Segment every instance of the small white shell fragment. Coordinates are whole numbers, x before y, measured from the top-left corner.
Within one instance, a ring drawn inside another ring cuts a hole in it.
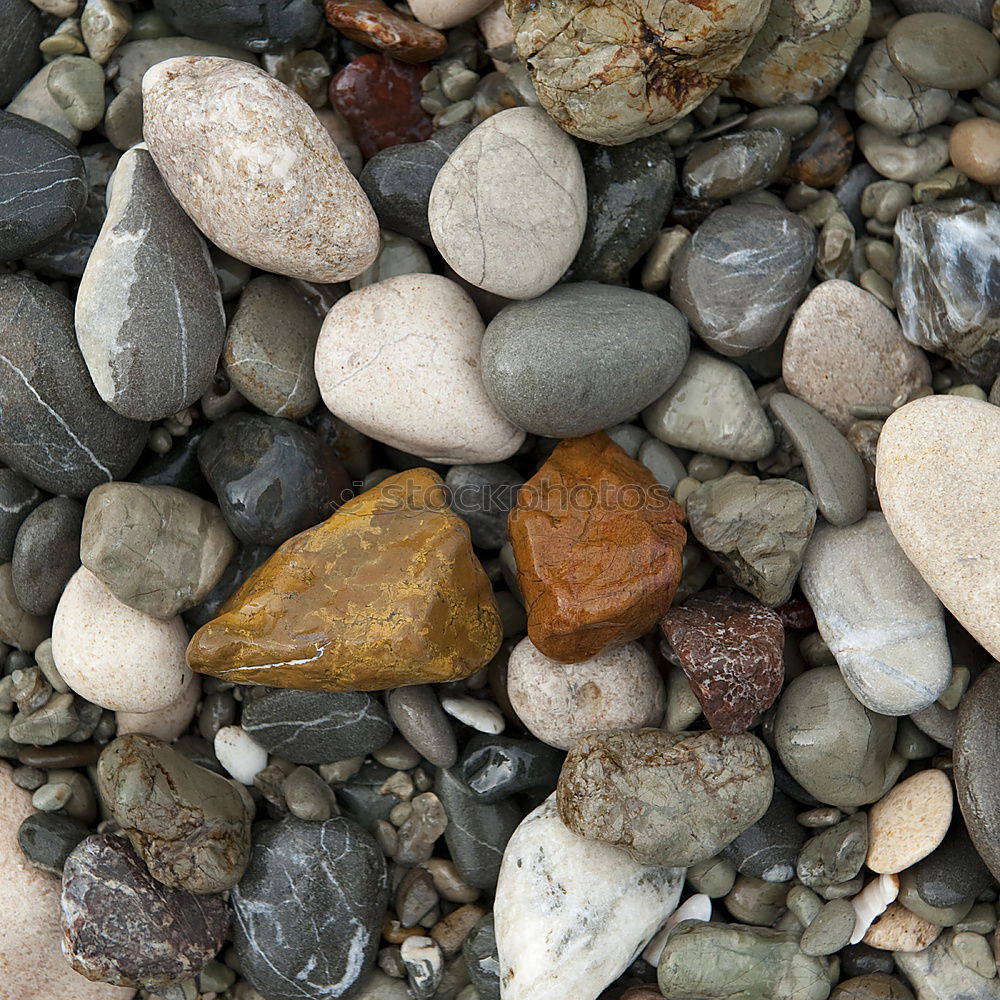
[[[268,756],[267,751],[253,740],[240,725],[223,727],[217,732],[214,742],[214,751],[220,763],[232,778],[244,785],[251,785],[257,774],[267,766]]]
[[[895,875],[882,875],[867,884],[851,901],[857,915],[855,927],[850,943],[857,944],[862,940],[875,919],[882,914],[897,897],[899,890],[899,878]]]
[[[481,732],[496,735],[501,733],[505,727],[505,720],[499,708],[491,702],[468,697],[441,697],[441,705],[444,711],[459,721]]]

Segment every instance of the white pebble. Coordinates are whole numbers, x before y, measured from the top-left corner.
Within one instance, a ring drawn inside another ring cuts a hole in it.
[[[658,966],[660,957],[667,940],[674,927],[683,920],[696,920],[706,922],[711,920],[712,914],[712,900],[708,895],[699,893],[688,898],[667,920],[664,925],[652,938],[642,952],[642,957],[646,962],[654,967]]]
[[[267,751],[253,740],[241,726],[228,726],[220,729],[215,736],[214,749],[217,758],[226,771],[237,781],[244,785],[251,785],[256,775],[267,766],[268,756]]]
[[[481,732],[495,735],[501,733],[505,727],[505,720],[499,708],[491,702],[467,697],[441,697],[441,705],[444,711],[461,722]]]

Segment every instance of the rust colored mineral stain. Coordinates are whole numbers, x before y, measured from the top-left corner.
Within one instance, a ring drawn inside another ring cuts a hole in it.
[[[327,21],[347,38],[380,51],[391,57],[410,63],[420,63],[432,60],[441,55],[447,46],[447,39],[441,32],[399,14],[381,0],[325,0],[324,8]]]
[[[288,540],[255,572],[222,608],[218,617],[198,630],[187,649],[192,669],[231,681],[307,690],[377,690],[410,684],[451,681],[467,677],[488,662],[500,647],[502,628],[489,580],[473,552],[468,527],[447,505],[443,481],[427,468],[398,473],[343,506],[326,521]]]
[[[607,648],[640,637],[653,626],[669,606],[680,578],[686,533],[682,525],[683,511],[645,467],[632,459],[601,431],[590,436],[562,441],[536,475],[522,487],[517,504],[509,517],[508,531],[518,567],[519,584],[528,611],[528,637],[545,656],[566,663],[582,662]]]

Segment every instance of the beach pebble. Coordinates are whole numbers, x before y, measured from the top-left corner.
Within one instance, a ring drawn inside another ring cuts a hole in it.
[[[41,61],[38,46],[43,36],[43,24],[37,6],[25,0],[5,0],[0,6],[0,84],[0,106],[6,106],[15,94],[37,69]]]
[[[442,55],[447,45],[447,38],[441,33],[400,14],[381,0],[325,0],[323,6],[327,22],[342,35],[369,48],[373,48],[388,56],[406,63],[421,64],[437,58]]]
[[[469,526],[473,544],[478,547],[488,549],[501,549],[507,542],[507,522],[510,511],[515,505],[523,479],[512,466],[500,462],[450,466],[445,479],[449,492],[449,502],[453,510],[461,516]]]
[[[119,711],[115,713],[116,733],[120,736],[130,733],[142,733],[169,742],[176,740],[186,732],[196,713],[202,693],[202,683],[199,675],[191,673],[181,692],[173,702],[165,707],[148,713],[125,712]]]
[[[958,997],[967,997],[971,1000],[996,1000],[1000,995],[1000,981],[996,978],[985,978],[966,966],[950,953],[948,946],[951,936],[950,930],[920,951],[894,953],[893,957],[900,972],[916,985],[918,1000],[953,1000]]]
[[[213,746],[216,758],[228,774],[243,785],[252,785],[255,777],[267,766],[268,756],[267,750],[255,741],[242,726],[233,725],[220,728],[215,735]]]
[[[867,816],[862,810],[810,838],[800,850],[796,864],[796,876],[804,885],[817,890],[848,882],[857,876],[864,864],[868,847],[868,831]]]
[[[926,857],[941,843],[949,828],[952,816],[952,790],[948,778],[941,770],[929,769],[918,773],[901,782],[869,810],[869,848],[865,865],[874,872],[885,874],[900,872]]]
[[[796,873],[796,858],[806,840],[806,832],[796,819],[798,805],[780,790],[775,789],[767,810],[761,817],[721,851],[719,856],[731,862],[740,875],[770,883],[785,883],[794,878]]]
[[[231,60],[198,56],[160,61],[143,76],[144,138],[168,188],[207,239],[238,259],[267,271],[319,282],[341,281],[358,275],[373,262],[378,252],[378,222],[365,196],[343,162],[332,139],[303,100],[261,69]]]
[[[990,118],[979,117],[967,119],[958,123],[953,127],[949,137],[949,152],[952,164],[973,181],[987,185],[1000,184],[1000,123]]]
[[[909,15],[895,22],[889,32],[886,41],[890,58],[903,75],[916,83],[926,86],[962,90],[976,88],[994,79],[1000,72],[1000,43],[983,27],[958,14],[937,11]]]
[[[52,630],[52,655],[59,673],[75,693],[106,708],[130,712],[152,712],[174,703],[188,682],[190,672],[185,659],[187,632],[179,616],[165,621],[153,618],[120,602],[106,586],[86,568],[81,567],[68,582],[56,609]]]
[[[0,469],[0,562],[10,562],[12,558],[17,535],[23,523],[42,502],[44,498],[43,494],[31,483],[13,469]]]
[[[30,614],[18,604],[13,584],[11,563],[0,565],[0,642],[28,653],[32,652],[51,633],[51,619],[47,616],[38,616]]]
[[[63,110],[49,92],[47,84],[49,74],[58,61],[58,59],[45,64],[18,92],[7,106],[6,111],[21,118],[36,122],[57,133],[74,145],[80,142],[81,133],[69,120]],[[80,52],[85,50],[81,43],[74,51]]]
[[[461,276],[478,287],[514,299],[533,298],[550,288],[570,265],[582,241],[586,219],[586,192],[582,164],[573,142],[538,108],[509,108],[487,119],[462,141],[439,172],[430,195],[428,218],[434,243],[449,265]],[[507,222],[512,207],[516,209],[517,225]]]
[[[886,910],[868,930],[863,939],[864,943],[872,947],[897,953],[920,952],[940,936],[942,928],[916,915],[897,902],[890,904]]]
[[[70,123],[83,132],[89,131],[100,123],[105,113],[105,78],[103,66],[91,58],[79,56],[67,56],[59,59],[49,72],[46,82],[50,94],[63,110]]]
[[[486,804],[500,801],[519,791],[530,789],[548,789],[555,784],[563,759],[561,752],[537,740],[485,735],[474,735],[465,746],[459,766],[463,777],[470,790]]]
[[[590,659],[567,666],[545,656],[525,637],[512,650],[508,664],[507,693],[518,716],[533,735],[552,746],[567,750],[582,733],[592,730],[635,729],[660,724],[664,710],[664,689],[662,680],[650,656],[638,643],[632,642],[612,648]]]
[[[155,9],[177,33],[224,44],[230,46],[234,44],[254,52],[277,51],[286,46],[307,47],[317,41],[324,21],[318,4],[293,3],[274,8],[263,6],[253,0],[231,0],[223,7],[207,6],[196,0],[155,0]]]
[[[424,684],[401,687],[387,692],[386,705],[389,716],[399,732],[426,760],[438,767],[447,768],[453,767],[459,757],[454,731],[443,710],[432,686]]]
[[[865,122],[856,131],[857,145],[868,163],[886,178],[910,184],[926,180],[948,164],[948,129],[943,126],[933,126],[925,131],[911,133],[905,136],[892,136]]]
[[[790,140],[781,130],[764,128],[732,131],[697,145],[684,161],[680,181],[686,193],[692,198],[708,200],[723,200],[745,192],[768,186],[781,176],[787,165],[790,151]]]
[[[324,322],[316,349],[316,375],[323,401],[333,413],[366,435],[427,460],[456,464],[503,461],[520,447],[525,435],[497,409],[486,393],[479,371],[479,353],[485,327],[470,297],[455,283],[438,275],[402,275],[350,293],[335,305]],[[394,404],[408,400],[408,416],[401,421]],[[430,381],[436,386],[433,394],[426,390]],[[394,406],[385,407],[383,401],[392,398]]]

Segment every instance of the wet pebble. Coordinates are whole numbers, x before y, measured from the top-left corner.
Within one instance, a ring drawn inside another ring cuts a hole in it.
[[[782,174],[788,163],[790,144],[788,137],[778,129],[751,129],[731,132],[698,145],[686,159],[679,178],[687,194],[696,199],[723,200],[744,192],[769,185]]]
[[[978,87],[995,78],[1000,71],[1000,45],[985,28],[958,14],[938,11],[912,14],[897,21],[890,30],[886,40],[890,57],[901,73],[909,79],[925,86],[964,90]]]

